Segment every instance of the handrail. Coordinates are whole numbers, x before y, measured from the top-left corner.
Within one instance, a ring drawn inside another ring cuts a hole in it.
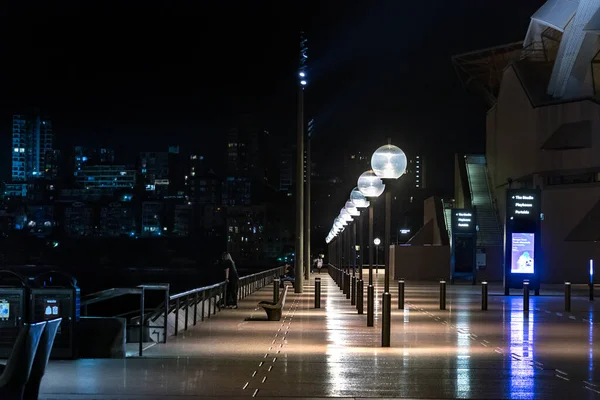
[[[168,317],[170,313],[175,312],[175,331],[173,335],[177,335],[179,322],[179,311],[185,312],[184,330],[188,329],[188,315],[190,308],[193,308],[193,325],[197,323],[197,307],[201,302],[201,320],[204,320],[205,301],[208,300],[208,319],[211,314],[211,305],[214,309],[213,314],[217,312],[218,300],[223,300],[227,286],[227,282],[223,281],[218,283],[185,291],[180,293],[169,295],[170,284],[144,284],[131,288],[111,288],[92,293],[82,297],[81,302],[87,316],[87,306],[128,294],[140,294],[140,309],[123,313],[117,316],[123,317],[139,313],[139,316],[133,317],[132,321],[139,317],[138,323],[132,325],[140,328],[139,355],[142,355],[142,345],[145,327],[151,327],[155,329],[162,329],[164,333],[162,342],[166,343],[168,332]],[[242,298],[271,282],[276,275],[283,275],[285,266],[281,266],[248,275],[239,278],[240,288],[237,297]],[[165,300],[146,317],[145,304],[145,292],[151,290],[165,290]],[[165,315],[161,326],[151,326],[146,324],[157,320],[161,315]]]
[[[142,292],[142,288],[109,288],[101,291],[86,295],[82,297],[80,302],[81,306],[85,306],[93,304],[107,300],[124,295],[131,294],[139,294]]]
[[[193,294],[198,293],[209,290],[215,289],[221,286],[226,284],[226,281],[222,281],[222,282],[208,286],[198,288],[190,290],[170,296],[170,301],[180,298]]]

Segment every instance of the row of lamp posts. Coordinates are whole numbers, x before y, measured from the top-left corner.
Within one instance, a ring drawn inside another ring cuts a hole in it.
[[[399,148],[393,145],[388,141],[387,145],[382,146],[375,151],[371,158],[371,170],[364,172],[358,179],[356,188],[351,191],[350,198],[340,212],[339,216],[334,221],[333,226],[326,238],[326,243],[330,245],[330,251],[335,245],[338,265],[342,268],[345,261],[345,285],[347,297],[353,299],[356,294],[359,298],[356,303],[359,314],[362,314],[362,296],[363,292],[362,271],[362,259],[359,254],[359,277],[356,281],[356,250],[363,251],[362,229],[360,229],[360,245],[356,246],[356,224],[352,225],[352,240],[346,229],[350,223],[361,216],[360,209],[368,208],[369,218],[369,244],[375,243],[373,236],[373,208],[369,200],[374,200],[385,192],[384,266],[384,292],[382,296],[382,347],[389,347],[391,334],[391,309],[389,248],[391,243],[391,187],[393,182],[406,172],[407,160],[405,153]],[[369,279],[367,291],[367,326],[372,327],[374,318],[373,254],[373,247],[369,245]],[[343,253],[347,250],[352,253],[352,257],[344,258]],[[352,266],[352,277],[350,278],[350,266]],[[348,241],[353,244],[348,247]],[[389,190],[384,191],[387,185]]]

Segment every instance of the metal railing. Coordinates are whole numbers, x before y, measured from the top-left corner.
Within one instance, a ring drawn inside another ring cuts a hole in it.
[[[117,316],[123,317],[134,315],[126,327],[139,327],[140,331],[139,344],[139,356],[143,355],[143,343],[145,327],[149,329],[150,335],[157,334],[156,342],[166,343],[169,335],[169,316],[173,318],[173,329],[171,335],[177,336],[180,330],[187,330],[190,325],[196,325],[198,320],[202,321],[216,314],[225,298],[228,282],[224,281],[208,286],[202,287],[171,295],[169,293],[170,288],[168,284],[148,285],[141,285],[135,288],[112,288],[88,295],[82,298],[81,303],[85,316],[89,305],[117,297],[130,294],[140,294],[140,309]],[[273,278],[277,278],[285,273],[285,267],[283,266],[238,278],[239,282],[237,298],[242,299],[259,289],[273,282]],[[145,302],[145,294],[146,290],[165,290],[165,300],[150,312],[146,313]],[[162,317],[161,325],[152,325]],[[163,331],[162,339],[160,339],[160,331]]]
[[[225,281],[210,286],[198,288],[170,296],[168,309],[163,306],[158,308],[159,312],[149,318],[149,323],[154,322],[163,317],[163,324],[162,328],[164,333],[163,343],[166,343],[166,339],[169,334],[167,321],[170,315],[173,315],[173,336],[177,336],[180,330],[187,330],[190,325],[195,326],[199,320],[203,321],[208,318],[217,313],[225,299],[227,288],[227,282]],[[237,298],[242,299],[246,297],[255,291],[273,282],[273,279],[277,278],[284,274],[285,267],[280,267],[245,276],[239,278]],[[179,320],[183,317],[183,321]]]
[[[140,309],[126,314],[139,313],[139,320],[137,324],[133,323],[133,320],[125,326],[128,327],[139,327],[139,345],[138,352],[139,356],[143,356],[143,347],[145,311],[145,294],[147,290],[160,290],[165,291],[165,301],[169,296],[169,284],[156,284],[154,285],[140,285],[134,288],[111,288],[84,296],[81,300],[81,305],[83,308],[83,315],[87,316],[89,305],[101,302],[118,297],[131,294],[138,295],[140,296]]]

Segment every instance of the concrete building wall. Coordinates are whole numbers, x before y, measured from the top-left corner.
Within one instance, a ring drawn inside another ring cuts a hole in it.
[[[488,112],[486,154],[491,181],[491,188],[497,202],[501,223],[505,224],[506,196],[507,182],[509,178],[519,182],[512,187],[540,187],[542,191],[542,212],[545,217],[541,227],[543,256],[541,277],[543,282],[560,282],[567,280],[582,282],[587,278],[586,264],[594,254],[594,244],[581,242],[566,242],[566,237],[600,199],[600,184],[597,179],[589,184],[571,184],[549,185],[547,179],[551,176],[565,176],[585,172],[600,172],[600,105],[590,100],[573,101],[533,106],[514,68],[509,66],[504,73],[497,104]],[[542,146],[562,125],[582,121],[591,121],[592,133],[592,146],[588,148],[565,150],[543,150]]]
[[[544,253],[542,278],[542,282],[548,282],[559,283],[567,280],[575,282],[586,282],[589,278],[589,259],[595,257],[598,263],[600,254],[600,248],[598,244],[593,242],[571,242],[564,240],[586,214],[600,199],[600,186],[574,185],[581,187],[572,187],[573,185],[565,185],[544,189],[542,193],[542,209],[544,216],[542,223],[542,248]]]
[[[394,269],[393,276],[396,281],[401,278],[414,281],[437,281],[440,279],[448,279],[450,275],[450,246],[419,246],[401,245],[395,247],[394,251],[389,253],[394,256],[392,264]]]

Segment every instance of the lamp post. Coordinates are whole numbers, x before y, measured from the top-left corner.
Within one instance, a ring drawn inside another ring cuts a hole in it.
[[[364,291],[363,270],[364,248],[364,229],[363,222],[364,218],[362,214],[358,221],[359,226],[358,229],[358,242],[357,249],[358,253],[359,273],[357,283],[357,306],[358,314],[364,314]],[[356,188],[351,191],[350,200],[358,209],[368,208],[370,204],[364,195]]]
[[[351,304],[354,305],[356,304],[356,223],[353,223],[352,228],[352,232],[348,234],[350,234],[350,247],[349,247],[351,262],[352,269],[351,288],[350,292],[351,296]],[[351,217],[356,218],[360,217],[360,212],[351,199],[345,203],[344,209]]]
[[[369,245],[369,282],[367,290],[367,326],[370,327],[374,326],[374,297],[373,274],[373,249],[371,245],[373,242],[373,230],[374,206],[372,205],[369,209],[369,222],[368,220],[369,237],[368,241]],[[365,172],[358,178],[357,187],[361,194],[367,198],[374,200],[382,194],[385,188],[385,186],[379,177],[371,170]]]
[[[306,76],[307,41],[301,32],[300,43],[300,52],[298,76],[299,77],[298,94],[297,125],[297,143],[296,188],[296,237],[294,261],[295,263],[295,293],[302,293],[303,289],[304,273],[303,269],[304,259],[304,99],[303,101],[304,88],[307,84]]]
[[[389,250],[390,244],[391,216],[391,188],[387,189],[385,197],[385,220],[384,243],[384,291],[382,301],[382,347],[389,347],[391,335],[391,294],[389,293],[390,269]],[[393,182],[405,173],[407,162],[406,154],[399,148],[393,145],[389,144],[379,147],[373,154],[371,160],[371,165],[375,174],[387,185]]]
[[[305,174],[305,194],[304,227],[305,231],[304,246],[305,276],[307,282],[310,278],[310,271],[312,266],[311,247],[311,170],[311,140],[314,129],[314,121],[312,118],[308,123],[305,151],[306,155],[305,164],[306,173]],[[306,78],[306,72],[304,72],[304,78]]]

